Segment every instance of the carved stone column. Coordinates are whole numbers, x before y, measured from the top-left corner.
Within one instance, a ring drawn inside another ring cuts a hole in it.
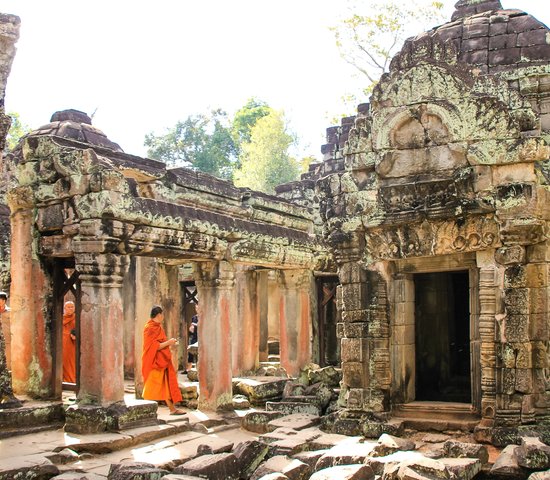
[[[80,253],[75,255],[76,268],[80,273],[81,288],[80,345],[80,387],[77,398],[77,404],[67,409],[65,430],[77,433],[92,433],[107,430],[117,430],[154,423],[156,419],[156,402],[137,401],[130,405],[124,403],[124,362],[123,329],[124,323],[122,285],[128,262],[127,257],[111,253]]]
[[[228,262],[205,262],[196,264],[196,276],[195,280],[200,301],[198,306],[199,318],[199,340],[198,369],[200,396],[199,394],[199,408],[205,410],[216,410],[232,404],[232,383],[231,318],[233,293],[232,291],[235,281],[234,267]]]
[[[80,273],[82,296],[82,304],[80,334],[80,387],[78,395],[78,403],[84,405],[106,405],[123,400],[124,392],[123,357],[123,308],[121,287],[127,264],[127,257],[113,254],[96,254],[84,253],[76,255],[76,268]]]
[[[310,303],[313,289],[313,273],[308,270],[282,270],[280,274],[281,295],[280,300],[280,358],[281,366],[285,368],[288,374],[292,376],[298,375],[300,371],[311,359],[311,343],[312,328],[311,307]]]
[[[257,369],[259,365],[259,351],[260,329],[259,306],[257,292],[257,272],[247,267],[238,267],[235,278],[235,303],[236,310],[231,319],[232,361],[232,365],[233,375],[237,376]]]
[[[35,250],[34,235],[34,195],[31,187],[17,187],[9,192],[8,199],[11,211],[12,244],[11,249],[11,294],[10,298],[11,314],[11,350],[14,354],[12,364],[13,385],[15,393],[28,395],[35,398],[52,398],[54,393],[53,380],[52,350],[50,328],[52,320],[49,316],[53,310],[51,306],[51,297],[52,287],[51,280]]]

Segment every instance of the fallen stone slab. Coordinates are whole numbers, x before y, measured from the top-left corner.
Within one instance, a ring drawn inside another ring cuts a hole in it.
[[[536,472],[532,474],[528,477],[528,480],[550,480],[550,470],[548,470],[544,472]]]
[[[434,433],[427,433],[422,439],[423,442],[428,443],[443,443],[451,438],[450,437],[450,436],[446,434]]]
[[[242,476],[246,478],[250,477],[267,455],[268,451],[268,445],[257,440],[249,440],[251,441],[242,442],[237,445],[232,452],[235,456],[237,460],[238,469]]]
[[[518,463],[515,453],[517,448],[520,448],[516,445],[507,445],[502,451],[491,468],[489,473],[497,478],[508,478],[512,477],[519,478],[527,478],[527,473]]]
[[[296,432],[295,436],[290,437],[275,441],[269,444],[268,456],[283,455],[291,456],[303,451],[311,449],[311,441],[315,439],[320,435],[320,431],[316,429],[311,430],[307,429]]]
[[[173,473],[202,477],[211,480],[235,480],[239,478],[239,473],[236,456],[231,453],[221,453],[212,455],[204,455],[189,461],[175,468]]]
[[[315,466],[315,471],[317,471],[331,467],[341,465],[363,464],[365,461],[371,454],[375,445],[375,442],[344,442],[333,447],[326,452],[318,461]]]
[[[310,448],[316,450],[327,450],[335,446],[344,442],[350,443],[363,441],[363,437],[351,437],[343,435],[330,433],[325,433],[320,430],[320,436],[314,439],[310,443]]]
[[[233,409],[237,410],[242,409],[246,409],[250,408],[250,404],[249,399],[244,395],[242,395],[238,394],[240,395],[235,395],[232,399],[232,405]]]
[[[0,480],[29,479],[45,480],[60,474],[59,468],[42,455],[29,455],[27,456],[10,458],[2,460],[2,465],[0,468]]]
[[[261,478],[257,480],[290,480],[287,476],[283,474],[278,472],[273,472],[275,473],[270,473],[261,477]]]
[[[482,465],[486,464],[489,460],[489,455],[487,447],[479,444],[460,442],[452,440],[446,440],[443,446],[445,456],[455,458],[475,458],[479,459]]]
[[[311,474],[311,467],[302,461],[283,455],[278,455],[268,459],[266,462],[261,464],[251,477],[250,480],[257,480],[271,473],[280,473],[292,480],[307,480]]]
[[[396,474],[399,467],[402,463],[411,462],[425,457],[421,453],[414,451],[399,451],[386,456],[376,457],[367,457],[364,463],[370,466],[376,475],[380,475],[381,476],[388,473],[390,465],[397,468],[391,468],[392,472],[394,469]],[[394,478],[390,476],[389,478]]]
[[[74,462],[78,461],[80,457],[78,453],[70,449],[66,448],[58,452],[45,455],[45,457],[49,459],[52,463],[59,465],[63,465]]]
[[[282,402],[267,402],[265,407],[267,411],[275,411],[280,412],[284,415],[299,414],[308,414],[320,416],[322,412],[320,406],[314,403],[280,401]]]
[[[268,423],[268,428],[270,432],[278,428],[283,427],[289,427],[295,430],[303,430],[303,429],[318,425],[320,422],[320,418],[318,415],[306,414],[294,414],[290,415],[282,416],[276,419],[272,420]]]
[[[289,380],[288,378],[266,377],[253,377],[251,378],[240,379],[236,386],[234,393],[245,395],[253,405],[260,405],[268,401],[280,400],[285,386]]]
[[[162,477],[161,480],[204,480],[202,477],[198,477],[186,475],[173,474],[169,474]]]
[[[375,477],[374,473],[368,465],[342,465],[328,468],[318,471],[311,476],[309,480],[373,480]]]
[[[411,440],[398,437],[386,434],[382,434],[379,438],[377,443],[374,447],[372,452],[372,456],[385,456],[389,455],[398,451],[409,451],[415,449],[415,443]]]
[[[110,467],[108,475],[108,480],[159,480],[164,476],[171,473],[165,470],[160,469],[149,463],[141,462],[122,462],[124,463],[112,464]]]
[[[435,479],[446,480],[452,478],[452,475],[446,467],[445,464],[438,460],[430,459],[425,457],[406,462],[399,467],[397,475],[400,480],[420,480],[424,479],[428,480]]]
[[[442,458],[438,460],[446,466],[447,470],[453,474],[457,480],[472,480],[482,469],[482,462],[477,458]]]
[[[332,388],[336,388],[340,386],[340,382],[342,378],[342,374],[341,369],[338,369],[332,366],[322,368],[315,370],[310,370],[306,373],[310,384],[314,384],[320,382]]]
[[[60,475],[55,476],[50,478],[50,480],[105,480],[107,477],[93,473],[75,472],[67,472]]]
[[[517,461],[520,466],[534,470],[546,470],[550,468],[550,447],[548,446],[536,437],[521,437],[520,447],[515,450],[515,454]]]
[[[313,471],[316,464],[320,457],[321,457],[327,452],[326,448],[321,450],[305,451],[294,454],[292,458],[297,459],[310,466]]]
[[[314,396],[318,401],[322,409],[325,409],[333,398],[334,392],[325,384],[321,382],[317,382],[307,387],[304,392],[304,396]]]
[[[271,431],[269,426],[269,422],[276,419],[284,416],[282,412],[272,411],[269,412],[265,411],[252,411],[254,412],[249,412],[242,418],[241,423],[241,427],[246,430],[256,433],[262,434]]]

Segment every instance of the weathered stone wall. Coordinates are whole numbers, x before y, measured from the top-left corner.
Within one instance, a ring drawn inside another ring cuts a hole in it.
[[[544,25],[520,11],[502,10],[498,2],[464,2],[458,2],[454,21],[408,41],[392,61],[389,73],[383,76],[373,93],[369,108],[361,107],[342,151],[344,169],[333,169],[339,150],[328,148],[326,175],[317,182],[326,238],[338,265],[341,286],[342,324],[338,326],[342,344],[343,397],[350,412],[389,413],[395,403],[414,401],[414,296],[411,292],[414,272],[470,271],[473,371],[472,404],[487,425],[503,428],[533,423],[549,413],[550,389],[544,373],[550,364],[546,350],[550,342],[546,319],[548,291],[547,232],[550,216],[547,168],[550,164],[546,110],[550,62],[550,34]]]
[[[0,14],[0,152],[4,152],[5,141],[11,122],[11,118],[5,114],[4,105],[4,101],[7,82],[16,50],[15,45],[19,36],[20,18],[14,15]],[[9,233],[10,229],[9,224],[9,211],[5,200],[7,172],[3,160],[3,153],[0,156],[0,290],[7,290],[9,285],[9,248],[10,238]]]

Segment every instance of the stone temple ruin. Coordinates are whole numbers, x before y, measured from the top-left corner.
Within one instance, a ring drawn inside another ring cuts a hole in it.
[[[10,291],[11,337],[4,340],[11,353],[11,378],[0,377],[4,404],[17,406],[16,396],[43,400],[62,399],[60,310],[69,291],[76,300],[80,343],[76,403],[62,413],[65,431],[82,433],[121,429],[156,421],[156,409],[148,402],[124,403],[124,380],[133,378],[138,396],[143,383],[140,377],[141,333],[151,304],[165,306],[168,336],[185,336],[190,299],[198,295],[201,320],[198,362],[199,408],[206,411],[227,408],[233,396],[232,377],[251,375],[269,356],[270,345],[279,344],[280,365],[294,378],[310,363],[341,367],[339,399],[324,425],[332,432],[390,431],[395,419],[440,418],[470,421],[477,441],[501,446],[516,443],[523,432],[536,432],[547,444],[550,439],[550,243],[550,30],[521,10],[503,10],[499,1],[460,0],[450,22],[408,40],[376,87],[368,104],[360,105],[356,116],[345,118],[340,126],[328,128],[323,163],[313,165],[300,181],[279,186],[275,197],[239,188],[208,175],[183,168],[167,169],[163,163],[126,154],[78,110],[57,111],[50,123],[30,133],[3,161],[0,214],[1,285]],[[17,16],[0,16],[2,48],[2,95],[13,56],[18,28]],[[2,111],[0,129],[6,130]]]

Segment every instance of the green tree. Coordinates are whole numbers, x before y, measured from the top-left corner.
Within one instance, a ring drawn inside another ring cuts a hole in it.
[[[21,138],[22,137],[30,132],[31,128],[27,125],[21,122],[20,115],[15,112],[9,112],[6,114],[12,118],[12,123],[7,136],[6,141],[6,150],[10,151],[14,149]]]
[[[252,128],[259,119],[269,114],[272,110],[265,101],[259,100],[255,98],[250,98],[245,105],[236,112],[233,119],[232,128],[233,137],[237,146],[250,141],[251,131]]]
[[[249,188],[267,193],[274,193],[275,186],[298,179],[300,171],[299,163],[289,155],[289,149],[295,142],[294,136],[289,133],[282,112],[271,110],[269,114],[258,119],[250,132],[250,141],[241,144],[240,168],[234,171],[235,185]]]
[[[148,147],[147,155],[151,158],[163,161],[170,167],[188,167],[208,173],[221,178],[230,179],[237,160],[237,148],[231,132],[231,125],[225,112],[218,109],[207,114],[189,115],[185,120],[177,122],[175,126],[168,130],[166,134],[158,136],[152,133],[146,135],[144,145]]]
[[[368,83],[363,93],[370,93],[382,74],[388,70],[390,61],[393,56],[401,47],[406,38],[442,19],[443,2],[412,0],[405,2],[394,0],[380,1],[375,3],[352,0],[350,9],[352,14],[332,28],[342,58],[359,72],[366,77]],[[367,11],[360,11],[366,7]]]

